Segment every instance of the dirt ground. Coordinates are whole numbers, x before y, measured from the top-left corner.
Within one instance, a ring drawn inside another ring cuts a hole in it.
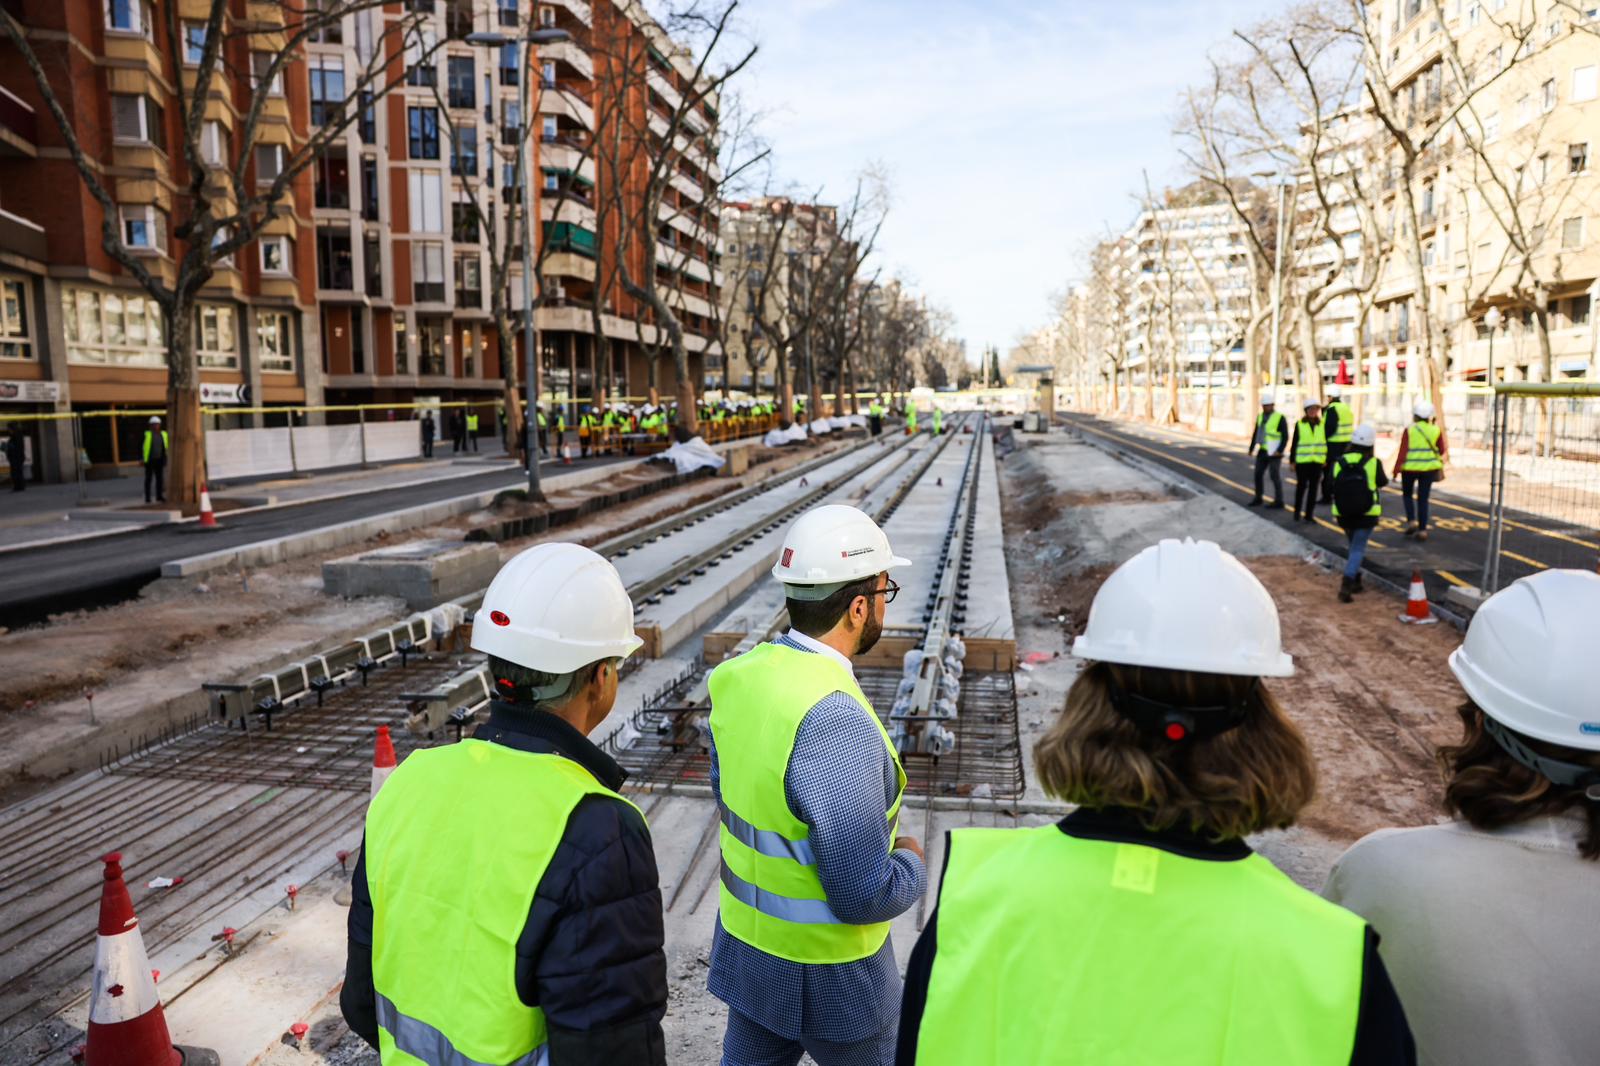
[[[1089,445],[1053,435],[1019,438],[1022,447],[1002,467],[1008,564],[1023,673],[1018,682],[1024,748],[1029,751],[1060,708],[1081,664],[1069,655],[1071,640],[1083,630],[1095,592],[1114,567],[1163,537],[1210,538],[1241,557],[1269,589],[1278,607],[1285,645],[1296,661],[1297,676],[1268,683],[1311,744],[1319,769],[1318,795],[1294,831],[1263,835],[1261,849],[1308,887],[1319,888],[1334,857],[1360,836],[1385,826],[1425,824],[1439,819],[1440,782],[1432,755],[1436,744],[1455,739],[1455,707],[1463,697],[1445,662],[1461,635],[1447,624],[1411,628],[1396,620],[1404,604],[1389,594],[1371,590],[1348,606],[1336,601],[1338,576],[1308,561],[1312,545],[1209,493],[1196,496],[1119,462]],[[1027,758],[1030,798],[1044,800],[1032,776],[1031,753]]]

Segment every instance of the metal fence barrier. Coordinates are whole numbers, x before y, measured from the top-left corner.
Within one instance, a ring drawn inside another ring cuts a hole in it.
[[[1600,382],[1496,384],[1486,435],[1490,452],[1489,521],[1482,592],[1486,597],[1530,570],[1561,568],[1595,569],[1600,556],[1600,416]],[[1534,559],[1506,542],[1520,542],[1526,534],[1538,536],[1540,559]]]

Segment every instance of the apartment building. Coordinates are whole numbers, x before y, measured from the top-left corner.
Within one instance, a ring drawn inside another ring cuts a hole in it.
[[[1143,381],[1149,373],[1164,380],[1171,352],[1176,354],[1181,386],[1236,384],[1244,369],[1243,336],[1250,309],[1251,270],[1243,230],[1231,209],[1197,185],[1169,192],[1163,205],[1142,211],[1125,233],[1118,254],[1128,282],[1129,299],[1118,326],[1123,365],[1133,380]]]
[[[1448,352],[1447,381],[1490,379],[1489,310],[1499,309],[1505,321],[1493,339],[1493,380],[1540,380],[1545,376],[1535,308],[1544,306],[1551,352],[1551,378],[1589,378],[1597,374],[1595,305],[1600,292],[1600,59],[1600,9],[1536,0],[1477,0],[1447,3],[1442,24],[1420,0],[1390,0],[1368,7],[1373,31],[1380,35],[1384,76],[1406,121],[1418,130],[1460,102],[1464,90],[1452,74],[1446,50],[1453,39],[1473,84],[1470,108],[1425,152],[1412,187],[1419,206],[1423,277],[1417,278],[1403,253],[1391,256],[1364,336],[1371,348],[1364,378],[1420,388],[1419,341],[1419,285],[1428,285],[1435,326]],[[1396,160],[1391,154],[1376,177],[1383,196],[1383,216],[1392,228],[1398,205]],[[1532,30],[1523,40],[1517,28]]]
[[[796,358],[789,340],[807,317],[807,281],[820,267],[838,235],[837,206],[798,202],[788,197],[765,197],[721,204],[721,245],[729,281],[722,295],[722,314],[726,324],[727,348],[726,387],[753,393],[769,391],[775,386],[779,358]]]
[[[117,410],[166,406],[165,322],[159,308],[101,245],[105,212],[84,184],[27,68],[9,44],[0,44],[0,422],[8,412],[83,412],[81,446],[96,467],[136,464],[145,417],[116,417]],[[171,284],[182,247],[171,230],[188,179],[173,100],[180,86],[193,86],[197,40],[186,22],[181,56],[171,55],[151,0],[6,0],[5,9],[33,31],[34,46],[86,155],[99,167],[119,216],[111,221],[148,271]],[[297,181],[264,239],[216,266],[193,325],[202,389],[217,398],[249,396],[256,405],[318,404],[323,396],[315,307],[311,179]],[[203,153],[207,167],[227,161],[252,94],[252,64],[283,39],[271,23],[246,22],[241,4],[225,24],[224,62],[203,112]],[[262,112],[257,144],[278,154],[308,136],[307,78],[299,61],[289,64]],[[64,421],[29,424],[35,472],[49,479],[69,478],[75,471],[72,423]],[[250,18],[281,19],[281,12],[262,5],[249,8]],[[218,425],[254,425],[263,415],[216,419]]]

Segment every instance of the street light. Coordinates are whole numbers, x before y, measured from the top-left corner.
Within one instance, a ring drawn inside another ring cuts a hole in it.
[[[1282,268],[1285,240],[1285,202],[1288,183],[1275,171],[1261,171],[1251,175],[1260,178],[1272,178],[1278,190],[1277,217],[1274,268],[1274,286],[1272,296],[1272,320],[1271,357],[1274,388],[1281,388],[1282,384],[1279,362],[1280,351]]]
[[[1486,381],[1492,387],[1495,381],[1494,346],[1495,334],[1504,322],[1504,316],[1498,307],[1491,307],[1482,320],[1489,330],[1489,343]]]
[[[525,400],[524,437],[529,499],[542,500],[539,465],[535,452],[539,366],[533,295],[534,262],[532,256],[532,230],[530,214],[533,201],[531,175],[533,161],[525,158],[522,162],[521,199],[523,266],[524,337],[525,357]],[[463,39],[470,44],[500,47],[522,43],[524,47],[518,69],[523,82],[530,77],[528,59],[532,46],[559,43],[573,40],[568,30],[552,27],[543,27],[519,37],[493,32],[474,32]],[[529,92],[520,117],[524,130],[531,131],[533,96],[529,82]]]

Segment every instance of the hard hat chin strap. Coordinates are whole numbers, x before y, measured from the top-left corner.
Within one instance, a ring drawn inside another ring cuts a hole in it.
[[[1524,742],[1522,738],[1489,715],[1484,714],[1485,730],[1512,758],[1529,769],[1545,777],[1554,784],[1562,787],[1583,789],[1588,800],[1600,802],[1600,771],[1588,766],[1540,755]]]
[[[1148,735],[1158,736],[1173,742],[1208,739],[1234,729],[1244,721],[1258,681],[1252,681],[1251,687],[1236,700],[1226,704],[1184,706],[1150,698],[1128,691],[1113,681],[1108,683],[1108,692],[1114,709]]]

